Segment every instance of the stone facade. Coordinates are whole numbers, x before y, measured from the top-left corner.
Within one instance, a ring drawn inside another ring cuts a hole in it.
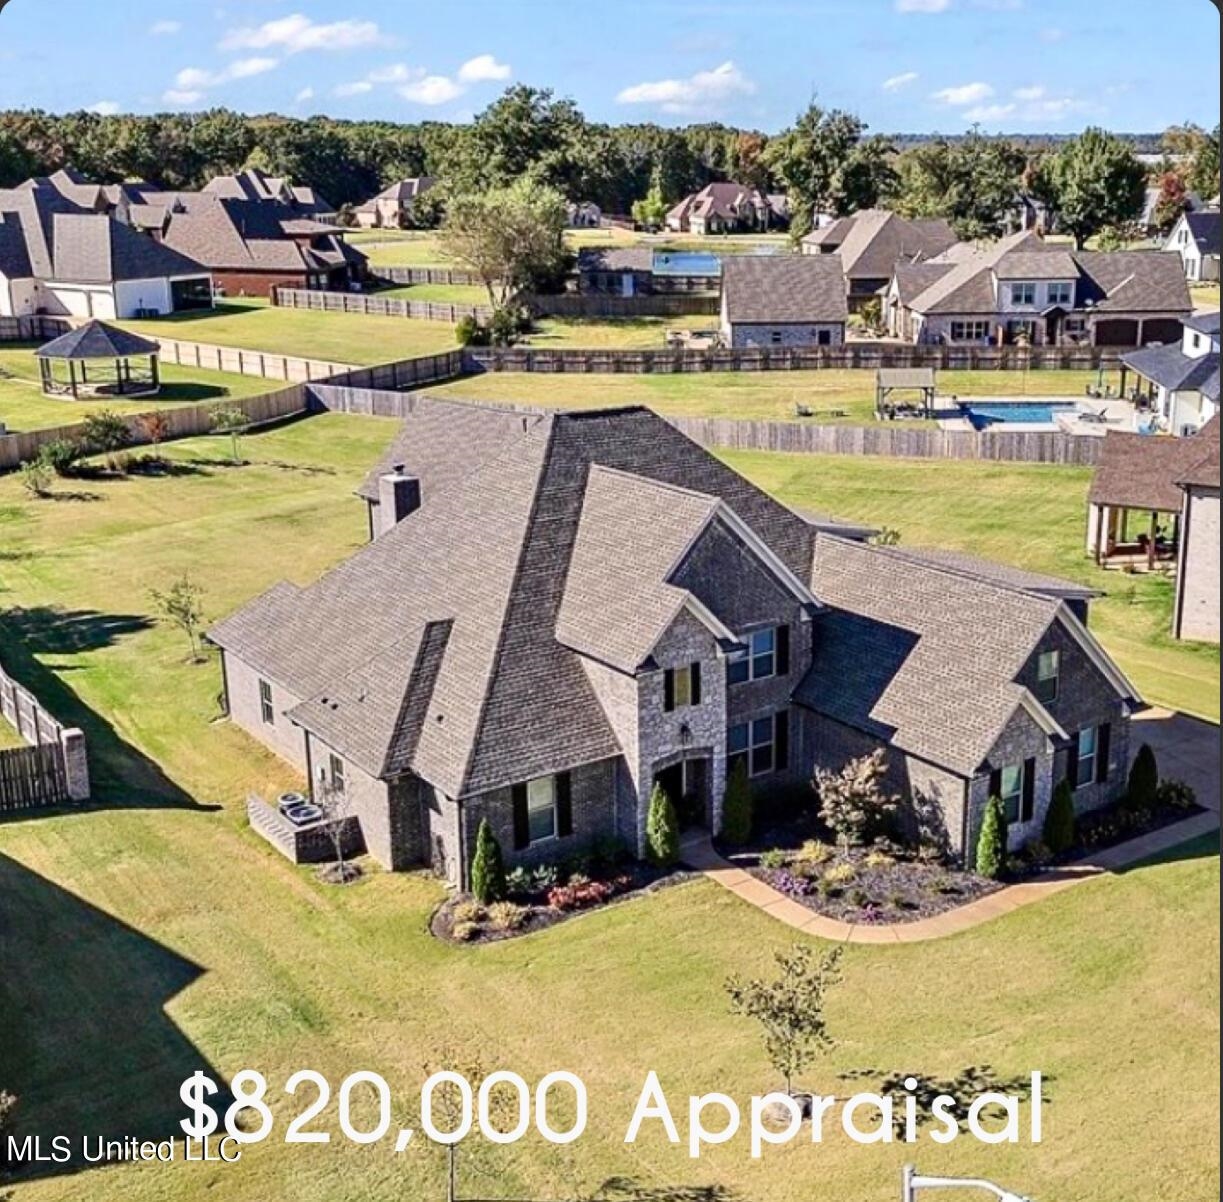
[[[840,346],[844,343],[844,325],[840,323],[750,324],[738,322],[724,322],[723,335],[731,349],[762,349],[795,347]]]
[[[1219,643],[1220,636],[1220,490],[1194,486],[1187,489],[1182,519],[1182,543],[1180,551],[1174,633],[1180,638]]]

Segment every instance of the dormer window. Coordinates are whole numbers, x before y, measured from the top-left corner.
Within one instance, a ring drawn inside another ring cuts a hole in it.
[[[1029,306],[1035,304],[1035,284],[1031,282],[1011,283],[1011,301],[1013,305],[1024,305]]]

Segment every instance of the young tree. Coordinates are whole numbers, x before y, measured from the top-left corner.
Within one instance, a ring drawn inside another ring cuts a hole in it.
[[[874,752],[851,760],[838,772],[819,768],[815,769],[813,785],[819,798],[819,812],[822,820],[837,836],[843,848],[862,844],[870,832],[897,808],[898,798],[884,790],[884,782],[887,769],[885,749],[879,747]]]
[[[1126,807],[1133,811],[1149,810],[1155,807],[1159,781],[1158,768],[1155,755],[1149,744],[1143,742],[1136,756],[1130,771],[1125,801]]]
[[[129,445],[132,436],[126,423],[118,414],[108,410],[100,410],[87,415],[83,423],[83,441],[87,454],[103,454],[106,458],[107,467],[111,470],[119,470],[118,452]]]
[[[1065,852],[1074,844],[1075,832],[1075,815],[1072,790],[1069,781],[1063,779],[1055,788],[1045,818],[1043,830],[1044,841],[1049,850],[1056,855]]]
[[[1082,249],[1088,239],[1102,229],[1135,219],[1141,212],[1145,194],[1146,172],[1126,143],[1098,128],[1093,127],[1066,143],[1050,161],[1049,177],[1055,198],[1059,227],[1074,236],[1076,249]]]
[[[553,283],[566,272],[570,260],[563,239],[566,222],[565,200],[559,192],[524,178],[505,188],[450,196],[447,202],[447,217],[440,231],[440,242],[451,258],[480,277],[494,309],[503,308],[511,296],[523,290],[539,290]]]
[[[793,126],[769,142],[764,157],[767,169],[784,184],[790,203],[792,236],[799,239],[813,228],[817,214],[833,211],[837,199],[843,173],[867,126],[857,116],[840,110],[825,110],[813,102],[797,119]]]
[[[787,1095],[792,1092],[795,1077],[805,1069],[818,1052],[830,1049],[834,1042],[827,1028],[824,1009],[826,996],[841,979],[840,966],[842,948],[837,946],[817,954],[816,949],[808,944],[796,944],[788,951],[774,954],[779,973],[773,980],[730,978],[725,985],[732,1013],[756,1020],[761,1026],[764,1046],[771,1065],[784,1080]]]
[[[1001,799],[995,796],[988,799],[976,849],[976,870],[979,875],[994,880],[1000,879],[1005,869],[1007,850],[1007,824],[1004,807]]]
[[[506,878],[501,848],[486,817],[482,820],[478,829],[476,848],[472,863],[471,878],[472,893],[481,904],[487,905],[506,898]]]
[[[182,630],[188,636],[191,652],[191,662],[201,662],[199,630],[205,620],[202,603],[203,589],[191,581],[185,572],[166,591],[152,590],[151,597],[161,620]]]
[[[753,799],[746,761],[740,760],[728,779],[723,801],[722,836],[730,845],[741,845],[747,843],[751,835],[753,820]]]
[[[1199,194],[1203,200],[1208,202],[1220,194],[1220,127],[1217,123],[1213,131],[1204,134],[1194,154],[1187,177],[1190,188]]]
[[[155,411],[138,418],[141,432],[157,454],[160,445],[169,435],[170,431],[169,422],[163,413]]]
[[[320,877],[333,883],[345,884],[359,875],[356,867],[347,864],[345,835],[347,824],[346,820],[351,812],[351,804],[346,788],[338,786],[334,780],[324,775],[320,774],[313,793],[313,801],[322,813],[322,826],[331,843],[334,858],[333,865],[324,865],[320,871]]]
[[[656,170],[652,176],[650,190],[645,197],[633,202],[631,212],[634,223],[650,231],[659,230],[664,223],[668,206],[662,192],[659,174]]]
[[[652,864],[660,868],[669,868],[679,860],[679,823],[674,803],[660,784],[655,784],[650,799],[647,820],[647,855]]]
[[[250,419],[243,409],[231,406],[216,409],[212,412],[211,419],[212,430],[216,433],[229,436],[231,443],[231,456],[234,464],[239,465],[243,463],[240,452],[239,439],[250,427]]]
[[[51,495],[54,473],[46,461],[40,457],[22,463],[20,469],[22,487],[32,498],[41,499]]]
[[[1166,235],[1189,207],[1188,191],[1180,174],[1174,171],[1168,171],[1161,175],[1159,181],[1159,191],[1153,213],[1153,222],[1160,233]]]

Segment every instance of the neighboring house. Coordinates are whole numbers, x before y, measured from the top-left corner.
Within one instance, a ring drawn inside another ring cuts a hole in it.
[[[715,182],[682,200],[665,215],[665,228],[672,232],[700,235],[765,231],[778,222],[769,199],[757,189],[731,182]]]
[[[593,247],[579,249],[577,261],[578,289],[585,293],[602,293],[623,296],[646,295],[654,292],[654,251],[649,247]]]
[[[842,346],[848,313],[844,278],[839,259],[789,255],[727,255],[722,264],[720,326],[724,343],[734,349],[780,347]]]
[[[1045,202],[1029,194],[1020,193],[1015,196],[1011,212],[1007,215],[1007,234],[1026,231],[1047,234],[1056,233],[1056,216]]]
[[[1156,216],[1162,191],[1160,187],[1150,187],[1145,190],[1142,211],[1137,222],[1148,234],[1158,237],[1159,227]],[[1184,194],[1185,212],[1196,212],[1204,207],[1202,199],[1197,193],[1189,191]]]
[[[890,335],[918,344],[1063,346],[1072,345],[1131,347],[1157,342],[1180,342],[1183,322],[1193,310],[1185,278],[1171,257],[1149,252],[1088,252],[1048,243],[1033,233],[1017,233],[986,246],[958,243],[932,259],[897,266],[885,297],[885,320]]]
[[[1127,395],[1126,378],[1130,369],[1148,383],[1148,395],[1155,416],[1154,429],[1183,436],[1194,434],[1215,416],[1219,407],[1220,313],[1216,311],[1185,317],[1183,335],[1179,344],[1151,347],[1129,352],[1122,356],[1121,394]]]
[[[412,211],[417,200],[434,186],[435,180],[431,177],[419,177],[402,180],[392,184],[377,195],[354,209],[353,213],[357,226],[364,228],[404,229],[412,225]]]
[[[336,207],[318,195],[312,187],[292,184],[286,179],[269,176],[259,168],[249,168],[233,175],[215,177],[202,189],[205,194],[232,200],[269,201],[285,205],[294,210],[298,216],[312,218],[323,223],[334,223],[338,215]]]
[[[840,259],[847,283],[850,310],[857,311],[873,300],[881,299],[899,264],[918,262],[940,254],[956,243],[956,236],[947,222],[941,219],[908,220],[886,210],[871,209],[838,219],[804,237],[801,244],[802,254],[810,256],[836,255]]]
[[[1217,208],[1182,214],[1164,244],[1163,250],[1176,253],[1181,257],[1185,278],[1192,281],[1218,281],[1220,277],[1220,229],[1221,215]]]
[[[1219,419],[1216,415],[1194,437],[1164,438],[1108,431],[1088,497],[1087,550],[1101,566],[1126,569],[1163,567],[1177,571],[1172,633],[1177,637],[1219,642],[1219,490],[1220,484]]]
[[[587,201],[583,202],[566,202],[566,222],[569,228],[599,228],[602,222],[602,210],[595,202]]]
[[[204,307],[212,305],[212,281],[207,267],[191,257],[153,241],[104,212],[74,202],[49,180],[37,178],[10,190],[0,190],[0,316],[47,314],[88,318],[122,319]]]
[[[219,647],[231,720],[297,766],[312,783],[343,791],[369,852],[390,869],[429,863],[456,885],[468,884],[477,830],[487,819],[511,866],[561,861],[598,839],[617,839],[644,856],[649,796],[657,782],[672,794],[689,824],[720,830],[726,776],[742,763],[761,793],[806,786],[815,764],[839,769],[849,757],[884,746],[913,823],[960,855],[972,847],[988,795],[1001,795],[1013,818],[1012,844],[1037,836],[1056,780],[1070,778],[1079,810],[1111,801],[1124,788],[1130,713],[1141,702],[1082,621],[1091,591],[969,559],[866,545],[842,525],[790,511],[643,407],[533,415],[423,399],[363,487],[375,539],[366,547],[307,587],[282,582],[216,626],[208,636]]]

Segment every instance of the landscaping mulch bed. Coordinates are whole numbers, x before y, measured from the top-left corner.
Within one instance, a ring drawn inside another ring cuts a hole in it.
[[[593,891],[565,883],[552,889],[511,896],[510,901],[519,911],[513,916],[517,925],[497,926],[492,919],[497,912],[493,907],[481,907],[485,916],[474,923],[464,936],[456,934],[456,913],[474,904],[469,894],[454,894],[438,907],[430,920],[430,931],[434,936],[447,942],[469,946],[498,942],[543,930],[580,915],[586,914],[638,897],[645,896],[696,878],[699,874],[681,869],[662,871],[643,863],[627,863],[608,876],[593,878],[590,883],[604,887]],[[549,898],[556,890],[567,891],[564,905],[549,904]],[[606,896],[595,897],[592,893],[602,894],[606,888]]]

